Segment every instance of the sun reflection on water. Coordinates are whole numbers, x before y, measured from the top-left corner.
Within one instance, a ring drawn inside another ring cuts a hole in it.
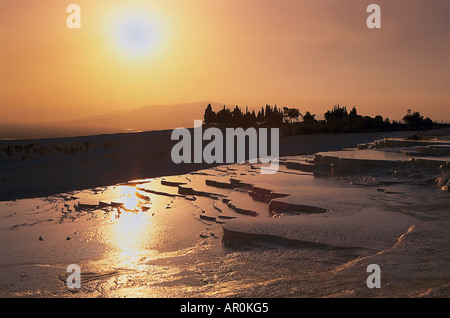
[[[191,277],[192,271],[191,264],[196,254],[206,247],[202,244],[197,244],[199,240],[198,231],[203,225],[193,228],[189,221],[193,220],[192,215],[187,208],[191,206],[191,201],[186,201],[169,196],[155,194],[150,191],[174,191],[170,188],[164,189],[159,182],[149,182],[136,185],[120,185],[113,188],[105,195],[101,199],[105,204],[104,210],[107,216],[103,225],[99,230],[101,243],[106,247],[100,259],[90,264],[92,271],[98,279],[103,281],[100,286],[108,288],[112,286],[107,293],[110,296],[133,296],[137,297],[160,296],[164,297],[172,295],[173,291],[169,286],[173,284],[177,286],[179,279],[184,283],[193,283],[196,287],[200,284],[195,277]],[[187,287],[187,291],[193,287]]]
[[[149,249],[152,238],[154,241],[157,229],[153,216],[153,212],[147,208],[143,208],[144,203],[147,207],[149,200],[143,200],[136,195],[136,187],[133,186],[121,187],[117,189],[120,194],[120,198],[116,201],[122,205],[115,207],[111,214],[111,224],[108,243],[116,253],[115,257],[117,264],[125,267],[138,264],[141,258],[150,256],[156,252]]]

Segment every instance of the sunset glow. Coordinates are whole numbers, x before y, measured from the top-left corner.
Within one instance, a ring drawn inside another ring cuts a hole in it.
[[[157,18],[152,13],[137,9],[122,11],[117,10],[114,15],[107,24],[105,31],[110,38],[112,44],[118,55],[127,60],[137,63],[142,63],[152,58],[155,54],[163,45],[163,26],[158,24]]]
[[[448,97],[448,1],[427,2],[414,0],[377,1],[383,11],[382,29],[372,30],[366,27],[368,1],[355,0],[342,2],[334,0],[312,1],[210,1],[205,0],[164,2],[156,1],[75,1],[81,7],[81,29],[68,29],[65,24],[67,3],[55,0],[42,1],[0,1],[0,57],[3,62],[0,83],[1,117],[4,122],[41,122],[58,121],[147,106],[209,101],[257,108],[266,104],[288,106],[321,114],[337,103],[351,107],[355,104],[361,113],[400,119],[408,108],[420,111],[434,120],[450,120]]]

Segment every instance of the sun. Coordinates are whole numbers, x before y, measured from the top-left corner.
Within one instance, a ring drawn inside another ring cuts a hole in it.
[[[122,12],[115,17],[112,22],[112,26],[110,29],[112,41],[115,50],[120,56],[133,61],[139,61],[150,58],[153,54],[157,52],[161,44],[161,28],[151,14],[144,11],[136,10],[134,11]]]

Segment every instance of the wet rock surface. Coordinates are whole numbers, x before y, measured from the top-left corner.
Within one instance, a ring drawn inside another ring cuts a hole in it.
[[[280,158],[279,172],[272,175],[260,175],[261,164],[226,165],[175,176],[133,180],[120,184],[64,193],[46,197],[0,202],[1,229],[0,295],[116,297],[127,296],[188,297],[224,297],[294,297],[373,296],[374,292],[364,285],[367,264],[381,264],[385,284],[375,296],[418,296],[437,295],[448,297],[449,258],[449,158],[438,151],[446,147],[447,141],[428,140],[428,144],[395,139],[365,144],[355,148],[309,155]],[[81,264],[83,269],[83,286],[78,293],[69,292],[65,285],[65,272],[67,264]]]

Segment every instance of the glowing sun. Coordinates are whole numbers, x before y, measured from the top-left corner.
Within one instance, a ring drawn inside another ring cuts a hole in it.
[[[131,12],[119,16],[115,21],[112,30],[113,41],[117,51],[122,55],[130,59],[137,60],[149,57],[157,49],[160,42],[160,33],[158,27],[151,17],[143,12]]]

